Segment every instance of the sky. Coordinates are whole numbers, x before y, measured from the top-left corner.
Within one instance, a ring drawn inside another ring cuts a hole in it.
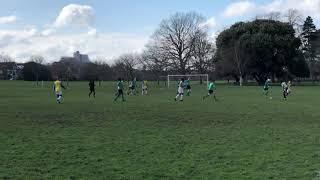
[[[213,38],[221,31],[237,21],[248,21],[254,19],[257,15],[261,15],[276,11],[284,14],[290,9],[295,9],[299,11],[304,18],[309,15],[313,17],[315,24],[320,25],[320,0],[204,0],[200,1],[192,0],[78,0],[1,0],[0,13],[0,53],[6,55],[13,57],[17,62],[25,62],[32,56],[43,56],[47,62],[58,61],[61,56],[71,56],[73,52],[78,50],[89,55],[92,60],[97,59],[104,59],[108,62],[112,63],[112,59],[124,53],[141,52],[144,48],[153,32],[157,29],[161,21],[177,12],[188,12],[193,11],[199,13],[207,19],[205,23],[209,28],[210,33]]]

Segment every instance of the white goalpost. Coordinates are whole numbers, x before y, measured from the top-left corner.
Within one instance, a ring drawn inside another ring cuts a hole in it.
[[[179,77],[183,78],[182,77],[186,78],[193,77],[204,77],[205,81],[206,79],[207,86],[209,83],[209,75],[207,74],[191,74],[189,75],[167,75],[167,86],[169,89],[170,85],[170,78],[175,77]]]

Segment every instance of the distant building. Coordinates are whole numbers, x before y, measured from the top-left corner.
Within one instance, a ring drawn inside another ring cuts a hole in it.
[[[73,53],[73,57],[61,57],[60,62],[65,62],[81,64],[86,63],[90,63],[90,60],[88,55],[84,54],[82,54],[78,51],[77,51]]]
[[[82,63],[90,63],[89,56],[85,54],[81,54],[79,53],[81,52],[77,51],[73,54],[73,58],[74,57],[76,61],[78,61]]]
[[[82,54],[78,51],[77,51],[73,53],[73,57],[61,57],[60,61],[53,64],[57,65],[55,66],[63,65],[61,66],[59,71],[65,71],[60,73],[56,72],[53,73],[54,76],[58,76],[62,74],[64,74],[65,77],[63,78],[70,79],[80,79],[82,74],[81,72],[82,66],[83,68],[86,64],[91,63],[91,62],[88,55],[84,54]],[[65,67],[65,69],[63,68],[62,67]]]

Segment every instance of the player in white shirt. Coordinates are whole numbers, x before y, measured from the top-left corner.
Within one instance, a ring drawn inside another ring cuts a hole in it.
[[[281,84],[283,93],[283,96],[284,100],[287,100],[288,92],[288,86],[286,82],[284,80]]]
[[[148,87],[147,82],[145,79],[142,83],[142,95],[148,95]]]
[[[182,78],[179,83],[178,88],[178,93],[176,97],[175,96],[175,101],[177,101],[177,100],[180,96],[180,101],[183,101],[184,89],[184,79]]]
[[[291,82],[290,80],[287,84],[287,89],[288,87],[287,91],[287,95],[290,95],[291,93]]]

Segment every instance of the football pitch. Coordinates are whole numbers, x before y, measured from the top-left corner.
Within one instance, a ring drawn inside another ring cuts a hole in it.
[[[320,179],[320,87],[293,87],[293,93],[286,102],[282,100],[280,87],[272,87],[272,100],[262,96],[262,88],[257,86],[241,87],[217,85],[218,102],[214,102],[212,97],[203,102],[201,97],[207,93],[205,87],[195,86],[191,97],[185,97],[184,102],[174,102],[176,89],[149,87],[150,96],[134,96],[126,96],[126,102],[113,102],[115,91],[115,83],[103,83],[101,87],[96,87],[97,95],[96,99],[88,99],[88,82],[72,82],[69,89],[64,91],[64,102],[60,105],[56,103],[51,84],[47,84],[43,87],[35,87],[31,82],[13,81],[0,81],[0,179],[191,179]]]

